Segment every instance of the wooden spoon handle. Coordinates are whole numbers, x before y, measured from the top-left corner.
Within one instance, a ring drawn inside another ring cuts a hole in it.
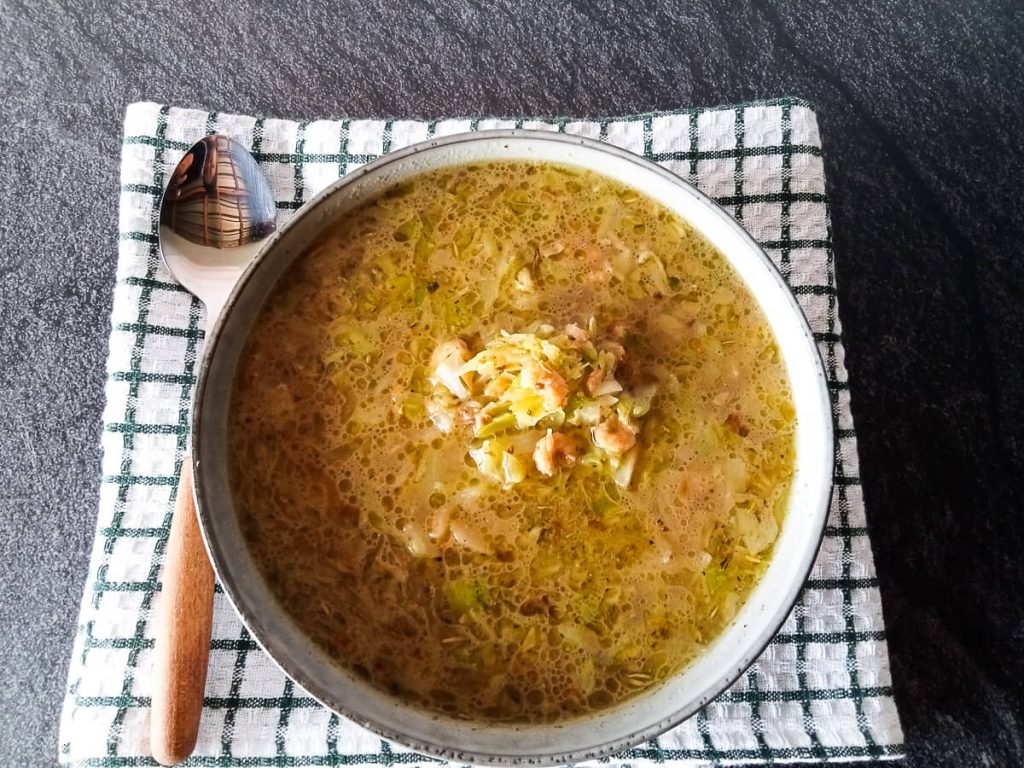
[[[173,765],[187,758],[193,751],[197,738],[206,680],[212,624],[214,576],[201,536],[194,503],[191,461],[187,455],[182,464],[175,506],[165,558],[162,588],[156,618],[155,655],[151,720],[151,753],[161,765]]]

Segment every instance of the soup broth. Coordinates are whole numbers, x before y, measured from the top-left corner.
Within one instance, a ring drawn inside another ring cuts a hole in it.
[[[609,707],[665,681],[702,653],[734,616],[762,571],[785,514],[794,464],[795,414],[783,362],[768,324],[746,287],[721,255],[682,219],[638,192],[590,171],[518,160],[461,166],[421,174],[344,216],[290,268],[267,301],[243,349],[229,411],[231,482],[244,537],[272,591],[302,630],[338,663],[412,703],[447,715],[498,722],[554,721]]]

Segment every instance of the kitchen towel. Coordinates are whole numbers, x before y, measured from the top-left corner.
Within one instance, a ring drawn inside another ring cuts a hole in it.
[[[612,765],[667,763],[691,766],[799,760],[847,760],[901,757],[903,739],[892,691],[880,598],[866,522],[841,335],[821,143],[814,108],[793,98],[721,107],[684,109],[603,119],[277,120],[137,103],[127,109],[122,155],[118,257],[103,422],[103,471],[97,532],[73,650],[60,731],[60,762],[75,766],[152,766],[148,741],[154,610],[180,463],[189,446],[190,405],[205,331],[202,304],[177,285],[160,260],[157,241],[158,205],[168,174],[193,142],[211,132],[231,135],[253,152],[273,187],[280,225],[316,192],[352,169],[394,149],[435,136],[500,127],[523,127],[589,136],[643,155],[690,181],[733,214],[774,259],[808,317],[827,370],[836,423],[835,488],[824,542],[802,596],[773,642],[734,686],[695,716],[662,736],[611,758]],[[252,640],[218,586],[205,703],[197,749],[189,764],[201,766],[310,766],[419,764],[437,762],[381,739],[324,708],[286,677]]]

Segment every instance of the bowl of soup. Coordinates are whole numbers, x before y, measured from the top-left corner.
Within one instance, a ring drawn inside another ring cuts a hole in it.
[[[759,656],[792,607],[817,553],[830,501],[833,448],[830,398],[817,347],[800,308],[766,254],[722,208],[675,175],[624,150],[562,134],[513,130],[441,138],[387,155],[323,190],[278,232],[243,276],[209,338],[196,395],[193,454],[199,514],[209,553],[225,592],[257,641],[288,675],[323,704],[377,733],[422,752],[462,762],[497,764],[559,764],[604,756],[653,737],[690,716],[730,685]]]

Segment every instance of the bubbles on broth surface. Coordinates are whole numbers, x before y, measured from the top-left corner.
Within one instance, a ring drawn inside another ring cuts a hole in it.
[[[770,329],[742,283],[708,243],[654,201],[590,172],[515,161],[430,172],[351,213],[300,259],[271,295],[244,348],[229,413],[232,483],[244,535],[272,590],[302,629],[339,663],[421,707],[459,717],[509,722],[554,721],[611,706],[664,681],[700,654],[730,620],[762,570],[785,511],[793,465],[794,412],[786,377]],[[507,489],[482,476],[466,453],[472,433],[463,424],[444,435],[429,420],[427,362],[436,345],[458,335],[475,349],[501,330],[519,332],[541,323],[585,325],[591,316],[604,329],[618,328],[627,354],[626,377],[657,382],[658,392],[639,437],[640,457],[629,488],[619,488],[604,472],[581,465],[548,479],[536,474]]]

